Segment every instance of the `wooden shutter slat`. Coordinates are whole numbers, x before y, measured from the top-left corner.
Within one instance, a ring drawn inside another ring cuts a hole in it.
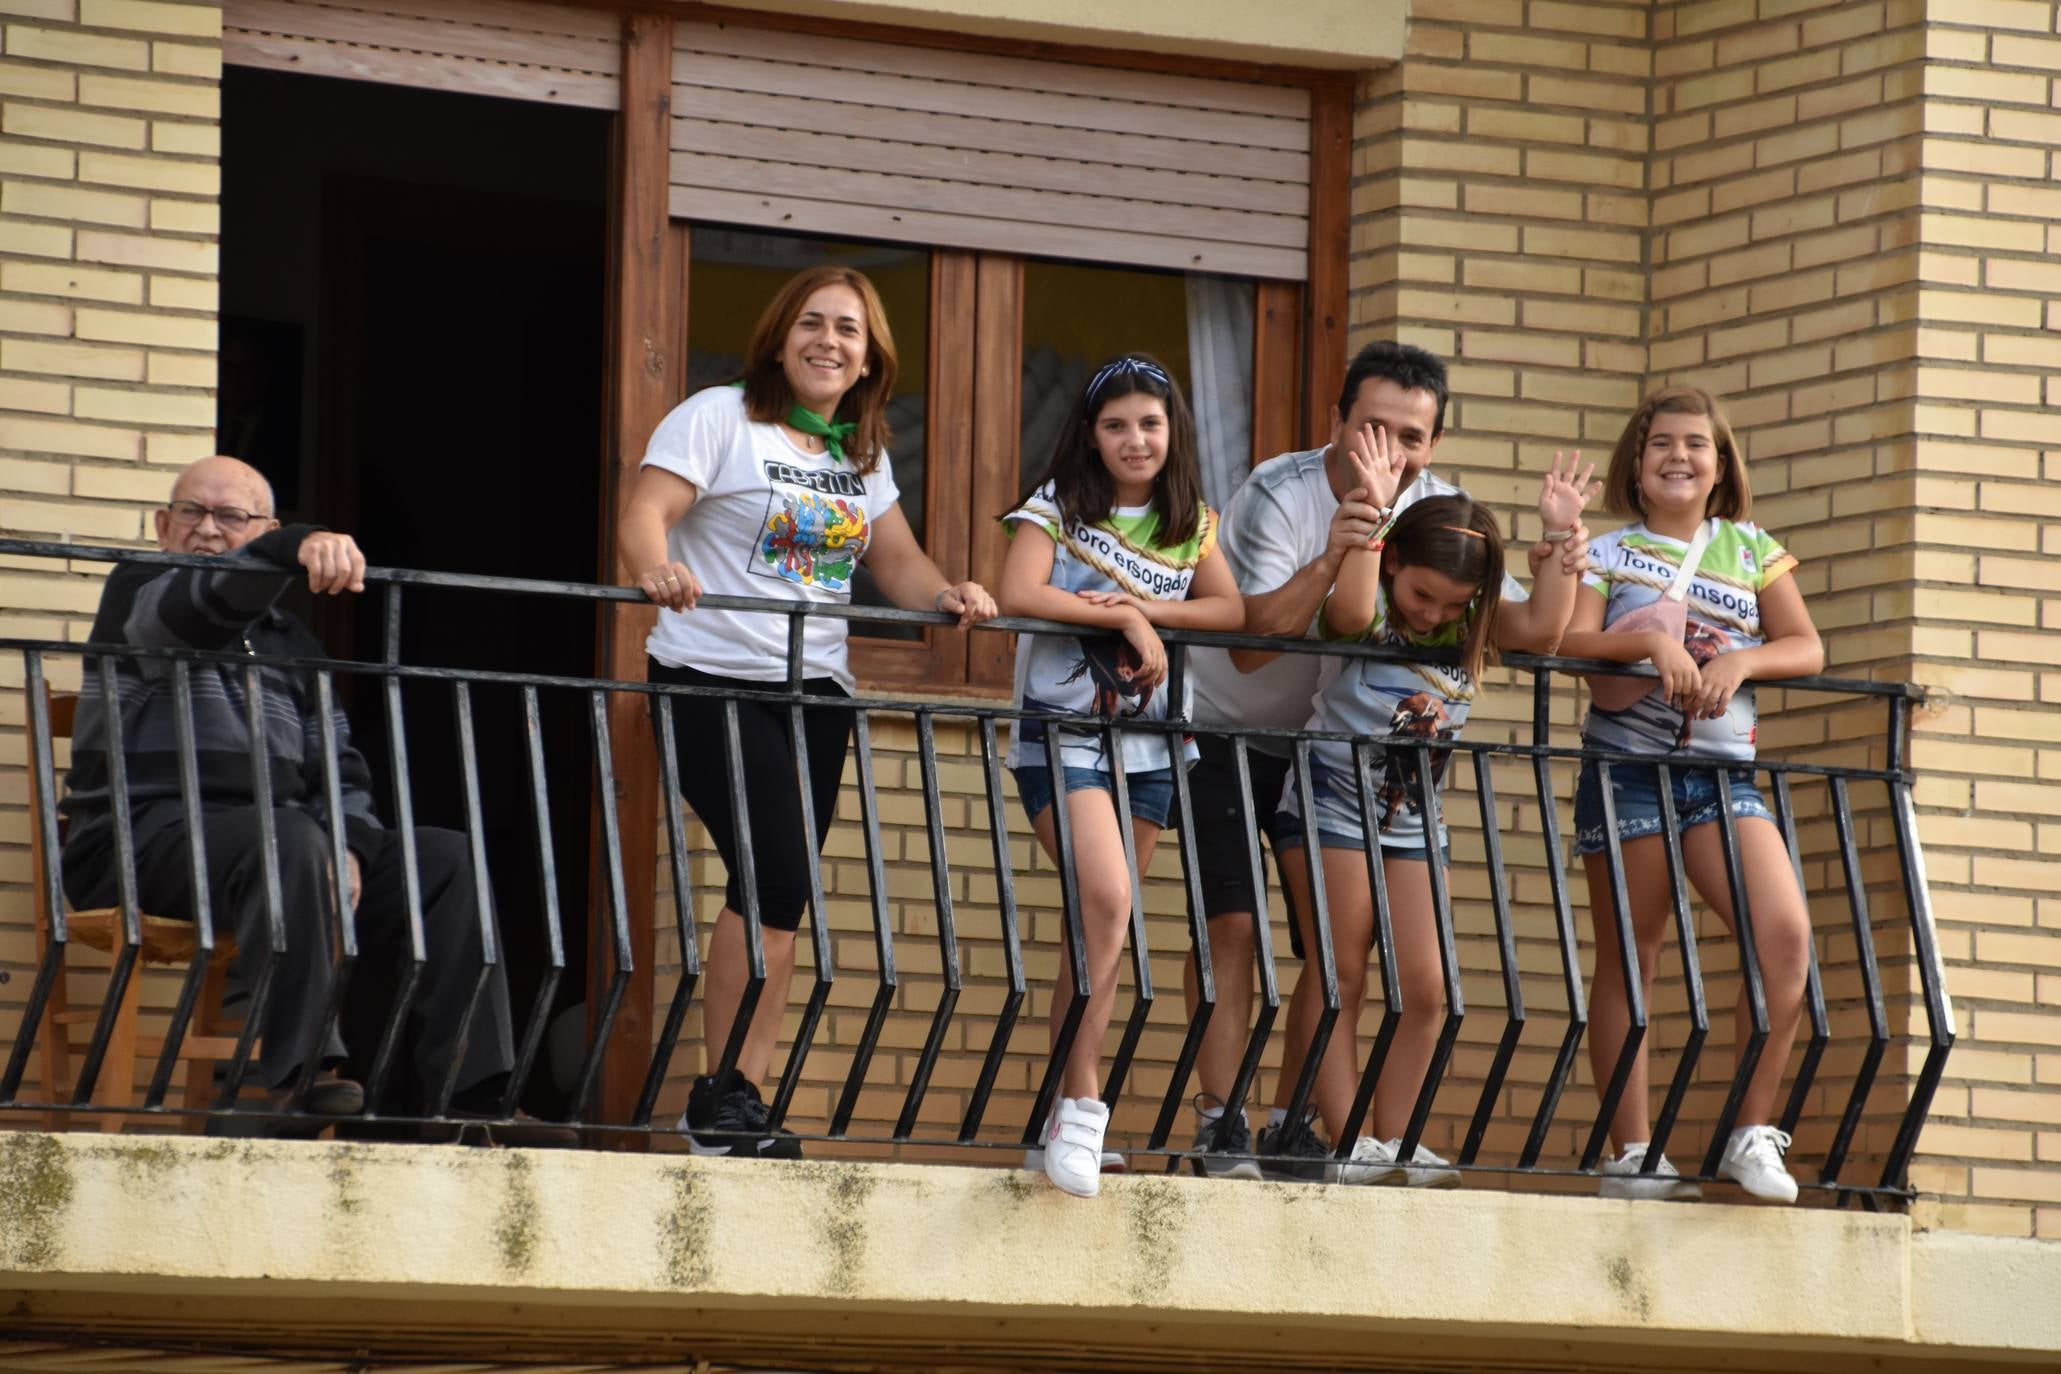
[[[694,85],[674,85],[674,115],[775,128],[807,130],[842,128],[854,130],[850,136],[1042,158],[1061,153],[1068,159],[1121,167],[1146,167],[1293,184],[1306,201],[1309,163],[1307,149],[1295,152],[1192,142],[1169,138],[1079,130],[1067,132],[1062,146],[1048,126],[911,111],[865,107],[863,127],[854,121],[855,108],[829,100],[726,92]]]
[[[969,60],[961,53],[828,36],[760,29],[745,25],[683,24],[676,27],[676,43],[704,52],[914,77],[965,81]],[[1120,82],[1124,97],[1146,103],[1303,120],[1309,118],[1310,96],[1304,88],[1125,71]],[[1051,61],[982,55],[978,60],[979,79],[984,85],[1105,97],[1112,85],[1108,71],[1073,67]]]
[[[832,99],[865,106],[1006,119],[1070,130],[1085,129],[1144,134],[1200,142],[1294,150],[1307,148],[1307,123],[1266,117],[1149,105],[1118,99],[1039,92],[959,81],[917,79],[691,52],[675,65],[675,83],[706,86],[718,90]]]
[[[1161,204],[1106,196],[1080,196],[850,170],[675,152],[670,159],[673,185],[742,189],[967,215],[979,218],[1053,218],[1113,230],[1286,248],[1303,248],[1306,240],[1306,222],[1290,216]]]
[[[621,19],[600,11],[514,0],[224,0],[223,58],[231,64],[609,110],[620,105]]]
[[[521,66],[236,30],[225,29],[222,42],[225,63],[461,93],[495,96],[605,110],[618,109],[620,99],[619,78],[547,68]]]
[[[835,168],[1090,195],[1116,195],[1128,200],[1300,216],[1307,206],[1307,187],[1301,183],[1116,166],[1057,158],[1041,159],[960,147],[908,143],[696,118],[673,119],[673,150],[825,168]]]
[[[670,209],[675,218],[853,238],[945,244],[1001,252],[1230,275],[1300,280],[1307,272],[1307,250],[1226,243],[1058,223],[995,219],[727,189],[674,185]]]

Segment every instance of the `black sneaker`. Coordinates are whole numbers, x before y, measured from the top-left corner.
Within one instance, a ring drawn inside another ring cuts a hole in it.
[[[1197,1176],[1228,1179],[1259,1180],[1265,1177],[1260,1165],[1252,1159],[1234,1157],[1253,1154],[1250,1130],[1242,1110],[1225,1123],[1219,1118],[1202,1117],[1198,1109],[1198,1128],[1191,1165]]]
[[[696,1077],[691,1089],[689,1103],[676,1128],[686,1135],[693,1155],[795,1160],[803,1157],[798,1138],[784,1130],[768,1133],[769,1113],[755,1084],[733,1074],[729,1091],[718,1094],[713,1076]]]
[[[1315,1113],[1312,1109],[1300,1120],[1262,1128],[1258,1137],[1259,1166],[1264,1177],[1274,1181],[1305,1182],[1330,1182],[1336,1177],[1330,1149],[1314,1126]]]

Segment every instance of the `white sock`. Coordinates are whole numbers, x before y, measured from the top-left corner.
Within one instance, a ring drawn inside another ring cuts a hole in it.
[[[1278,1127],[1286,1121],[1287,1117],[1286,1109],[1279,1107],[1269,1108],[1268,1123],[1268,1128]]]
[[[1203,1106],[1198,1103],[1194,1108],[1196,1114],[1199,1120],[1205,1123],[1219,1121],[1223,1115],[1224,1107],[1220,1104],[1213,1106]]]

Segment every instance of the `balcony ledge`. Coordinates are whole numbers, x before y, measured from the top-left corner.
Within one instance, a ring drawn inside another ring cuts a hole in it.
[[[390,1357],[492,1349],[527,1358],[675,1357],[852,1360],[1025,1358],[1194,1367],[1516,1359],[1535,1367],[1814,1370],[2052,1366],[2061,1349],[2061,1245],[1917,1230],[1902,1216],[1734,1205],[1631,1203],[1472,1189],[1446,1193],[1214,1182],[1153,1174],[1107,1180],[1101,1199],[1076,1202],[1020,1171],[876,1163],[775,1164],[649,1155],[14,1133],[0,1133],[0,1307],[14,1332],[316,1352],[372,1350]]]

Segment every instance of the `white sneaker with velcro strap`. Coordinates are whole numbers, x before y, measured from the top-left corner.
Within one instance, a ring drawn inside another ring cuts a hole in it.
[[[1102,1146],[1109,1118],[1107,1106],[1095,1098],[1057,1099],[1043,1135],[1044,1172],[1054,1185],[1070,1195],[1086,1198],[1098,1195],[1102,1170]]]

